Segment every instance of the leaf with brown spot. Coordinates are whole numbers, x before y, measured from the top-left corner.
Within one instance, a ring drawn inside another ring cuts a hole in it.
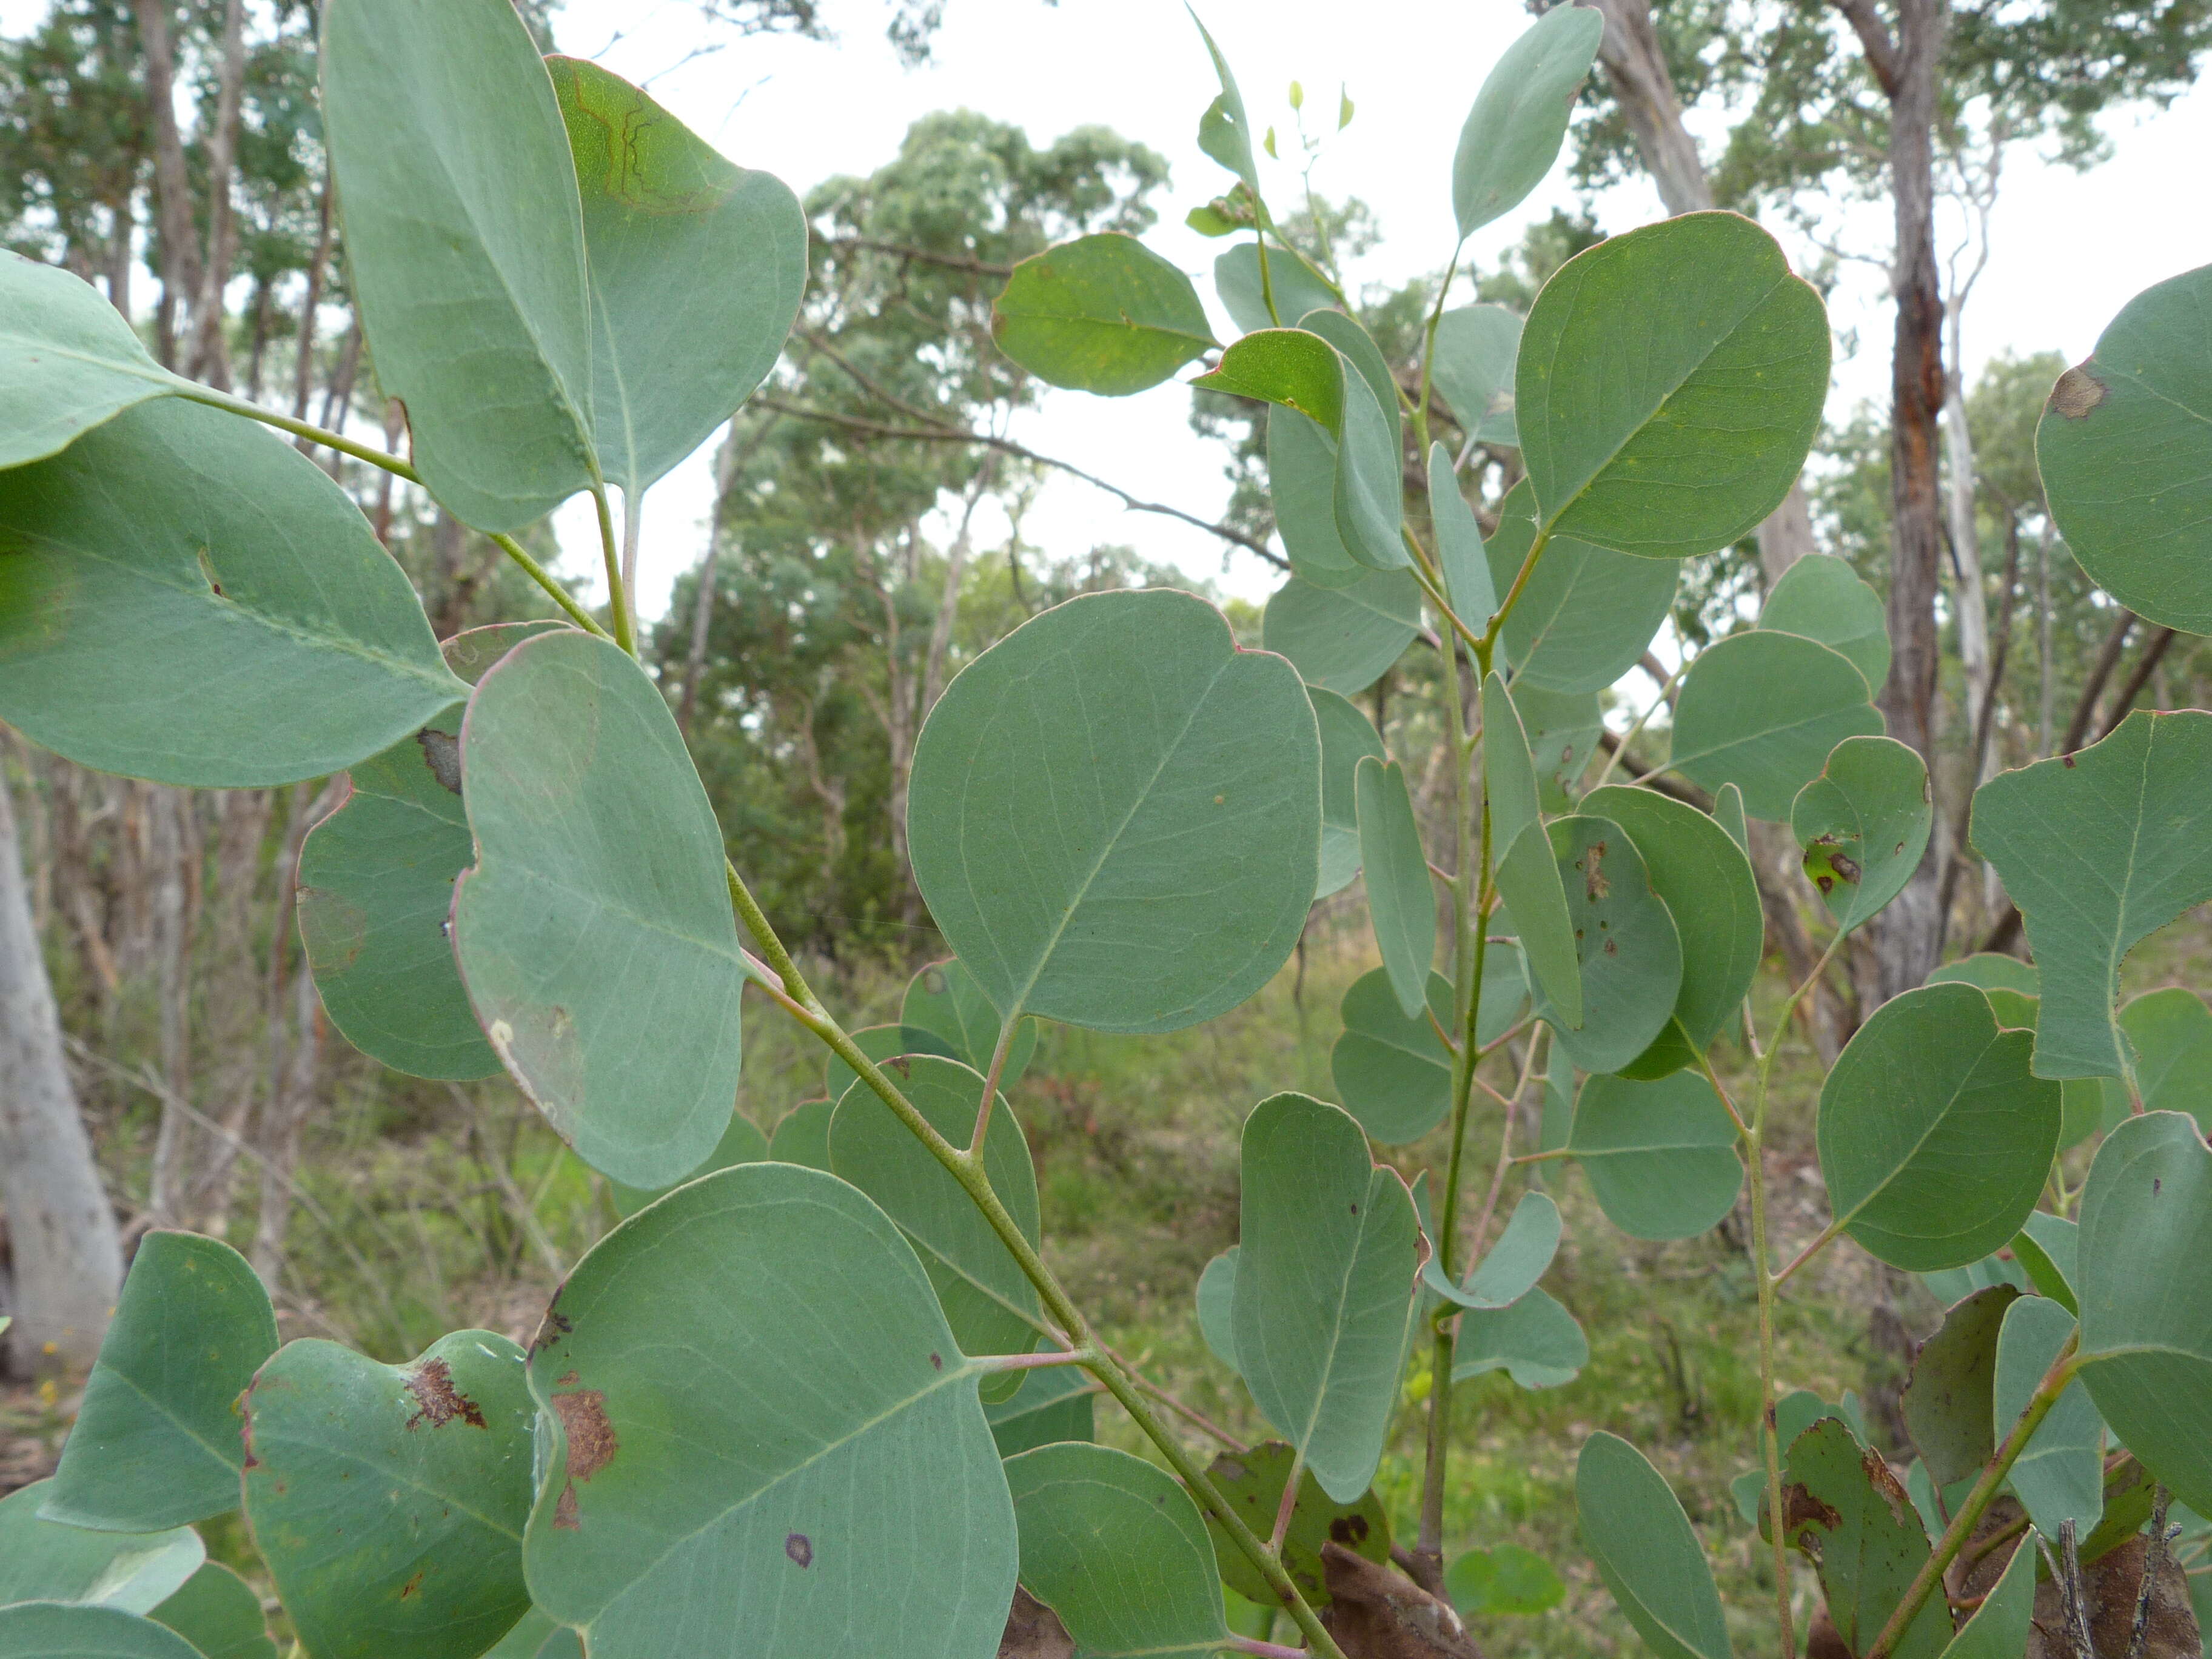
[[[1863,1654],[1888,1620],[1931,1551],[1925,1529],[1903,1485],[1879,1455],[1861,1445],[1841,1419],[1826,1418],[1815,1423],[1788,1448],[1784,1508],[1784,1535],[1815,1565],[1831,1617],[1849,1650]],[[1932,1599],[1912,1620],[1893,1650],[1896,1659],[1935,1659],[1948,1643],[1953,1628],[1941,1597]]]
[[[1328,1595],[1322,1559],[1322,1546],[1333,1540],[1376,1563],[1388,1561],[1392,1535],[1387,1510],[1370,1490],[1349,1505],[1334,1503],[1309,1472],[1302,1474],[1284,1547],[1285,1568],[1313,1607],[1325,1607]],[[1270,1537],[1291,1462],[1291,1449],[1285,1443],[1270,1440],[1240,1454],[1222,1454],[1210,1466],[1208,1474],[1259,1538]],[[1275,1594],[1211,1514],[1206,1517],[1223,1582],[1249,1601],[1266,1606],[1277,1599]]]

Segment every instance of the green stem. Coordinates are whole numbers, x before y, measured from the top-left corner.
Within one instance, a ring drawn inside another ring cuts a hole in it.
[[[1425,469],[1427,464],[1430,438],[1427,414],[1431,383],[1431,368],[1440,319],[1463,246],[1463,240],[1454,250],[1425,323],[1419,392],[1412,412],[1419,457]]]
[[[580,629],[603,638],[609,637],[606,630],[513,537],[501,533],[492,533],[489,538],[546,592]]]
[[[352,441],[332,430],[300,421],[240,398],[202,386],[193,385],[177,392],[179,397],[261,422],[379,467],[410,483],[419,484],[422,482],[412,465],[403,458]]]
[[[1264,227],[1255,228],[1256,252],[1264,305],[1272,323],[1277,327],[1284,326],[1276,307],[1270,273]],[[1255,218],[1260,217],[1255,191]]]
[[[1865,1659],[1887,1659],[1930,1595],[1941,1586],[1944,1573],[1969,1538],[2016,1460],[2078,1370],[2078,1329],[2067,1339],[2013,1427],[1988,1464],[1869,1650]]]
[[[1531,545],[1497,613],[1490,619],[1485,632],[1474,647],[1483,674],[1488,674],[1496,641],[1512,608],[1520,599],[1540,556],[1547,546],[1552,533],[1547,530],[1540,530],[1532,540]]]
[[[819,1001],[733,865],[725,866],[732,904],[781,983],[781,1005],[847,1063],[964,1189],[1074,1346],[1099,1354],[1085,1368],[1091,1370],[1279,1596],[1308,1640],[1311,1652],[1333,1659],[1346,1658],[1275,1555],[1250,1530],[1235,1508],[1147,1405],[1135,1382],[1105,1355],[1104,1345],[1008,1212],[988,1179],[981,1159],[951,1144],[859,1047]]]
[[[612,636],[615,642],[635,659],[637,655],[635,635],[623,574],[623,559],[605,484],[595,483],[591,491],[595,504],[613,623]]]

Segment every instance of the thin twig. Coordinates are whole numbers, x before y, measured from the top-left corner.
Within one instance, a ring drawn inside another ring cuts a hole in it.
[[[2152,1521],[2145,1548],[2142,1572],[2127,1659],[2143,1659],[2155,1581],[2165,1559],[2168,1541],[2167,1519],[2170,1494],[2164,1484],[2154,1485]]]

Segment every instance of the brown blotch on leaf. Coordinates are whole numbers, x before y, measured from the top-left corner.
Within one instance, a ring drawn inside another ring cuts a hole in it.
[[[619,1450],[619,1443],[605,1410],[604,1392],[594,1389],[554,1395],[551,1402],[562,1425],[568,1445],[568,1474],[573,1480],[588,1481],[611,1462]]]
[[[427,1571],[427,1567],[417,1571],[399,1590],[399,1599],[404,1600],[410,1598],[417,1593]]]
[[[489,1426],[478,1405],[453,1387],[450,1365],[442,1359],[429,1359],[415,1368],[404,1387],[417,1403],[418,1408],[404,1425],[409,1431],[425,1422],[435,1429],[459,1419],[481,1430]]]
[[[557,1290],[555,1302],[549,1308],[530,1344],[528,1351],[532,1356],[550,1346],[559,1338],[573,1332],[573,1322],[557,1310]],[[564,1383],[573,1380],[574,1373],[571,1372],[561,1381]]]
[[[553,1526],[558,1530],[580,1531],[579,1507],[572,1481],[565,1484],[557,1499]]]
[[[416,740],[422,750],[426,765],[439,784],[457,796],[462,793],[460,754],[459,738],[427,726],[417,732]]]
[[[787,1556],[802,1570],[810,1567],[813,1558],[813,1552],[810,1539],[805,1534],[795,1532],[787,1535],[784,1547]]]
[[[1846,882],[1855,884],[1859,883],[1863,873],[1861,866],[1847,854],[1838,852],[1831,854],[1830,862],[1837,875]]]
[[[936,1352],[932,1352],[928,1357],[931,1364],[934,1370],[941,1371],[943,1364],[941,1354]]]
[[[2050,407],[2065,419],[2081,420],[2107,399],[2108,388],[2091,373],[2087,363],[2068,368],[2057,380],[2049,398]]]
[[[1592,844],[1588,851],[1584,866],[1584,875],[1587,896],[1589,902],[1595,903],[1605,899],[1609,894],[1609,879],[1603,875],[1601,866],[1607,849],[1607,842],[1601,841]]]
[[[1370,1530],[1370,1523],[1363,1514],[1353,1513],[1332,1518],[1328,1528],[1330,1538],[1338,1543],[1353,1548],[1365,1540]]]

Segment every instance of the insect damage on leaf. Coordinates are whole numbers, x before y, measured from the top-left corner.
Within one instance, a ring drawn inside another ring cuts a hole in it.
[[[787,1536],[784,1547],[787,1556],[802,1570],[810,1566],[813,1558],[813,1549],[810,1540],[805,1534],[793,1533]]]
[[[450,1366],[444,1359],[429,1359],[416,1368],[404,1387],[416,1401],[418,1407],[404,1425],[410,1430],[425,1422],[434,1429],[459,1419],[475,1428],[488,1429],[488,1423],[477,1403],[454,1388]]]
[[[605,1408],[605,1392],[595,1389],[579,1389],[553,1395],[551,1404],[562,1425],[568,1448],[568,1478],[556,1501],[554,1526],[561,1530],[580,1530],[580,1506],[574,1492],[577,1481],[587,1482],[611,1462],[619,1450],[619,1443]]]
[[[2067,369],[2057,380],[2049,398],[2050,407],[2067,420],[2081,420],[2104,402],[2109,395],[2107,387],[2090,372],[2087,362]]]
[[[418,732],[416,739],[422,748],[426,765],[440,784],[456,796],[461,793],[461,771],[459,738],[427,726]]]
[[[1602,863],[1607,849],[1607,843],[1600,840],[1589,847],[1583,866],[1588,899],[1594,903],[1602,901],[1610,894],[1610,881],[1602,872]]]
[[[1808,846],[1803,857],[1803,867],[1808,877],[1825,896],[1832,892],[1838,882],[1847,884],[1856,884],[1863,874],[1858,862],[1839,849],[1838,836],[1824,834]]]

